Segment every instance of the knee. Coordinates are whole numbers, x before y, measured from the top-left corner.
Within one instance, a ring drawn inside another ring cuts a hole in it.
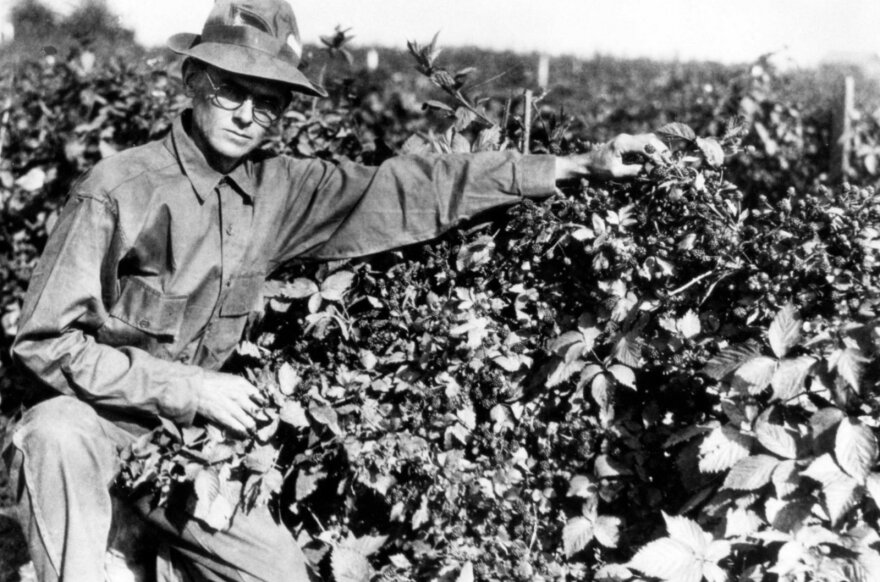
[[[74,458],[100,441],[102,432],[97,415],[91,406],[72,397],[66,396],[58,396],[37,405],[27,411],[22,419],[14,437],[16,446],[27,456],[39,455],[41,459],[56,458],[67,459]]]

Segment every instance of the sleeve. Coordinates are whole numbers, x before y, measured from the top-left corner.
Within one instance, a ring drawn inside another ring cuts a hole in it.
[[[138,348],[116,347],[97,343],[95,333],[109,317],[104,302],[115,294],[116,276],[120,242],[113,208],[109,201],[82,195],[73,195],[63,210],[30,281],[12,351],[13,358],[45,388],[57,393],[73,395],[98,407],[115,408],[129,414],[161,416],[182,424],[191,423],[195,414],[197,390],[203,380],[203,372],[199,367],[161,360]]]
[[[290,202],[280,220],[276,265],[295,257],[329,260],[357,257],[432,239],[461,222],[489,209],[516,203],[524,197],[545,197],[555,192],[555,157],[551,155],[522,155],[512,152],[483,152],[485,153],[395,157],[374,168],[347,162],[337,164],[313,161],[302,175],[290,174]]]

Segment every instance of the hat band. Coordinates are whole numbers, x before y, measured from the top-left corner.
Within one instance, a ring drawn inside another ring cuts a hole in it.
[[[235,45],[260,51],[275,57],[282,56],[296,66],[299,60],[292,50],[283,50],[289,48],[284,42],[269,34],[251,27],[243,26],[214,25],[204,27],[199,43],[213,42],[214,43]]]

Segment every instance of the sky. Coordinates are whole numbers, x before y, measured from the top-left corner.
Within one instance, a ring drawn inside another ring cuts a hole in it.
[[[832,54],[880,54],[880,0],[441,0],[292,0],[304,42],[318,42],[318,36],[330,34],[338,24],[351,29],[356,44],[405,48],[407,40],[427,41],[440,30],[440,46],[475,45],[489,48],[591,56],[597,53],[615,56],[689,60],[713,60],[731,63],[751,62],[764,53],[775,52],[795,64],[809,66]],[[136,34],[139,41],[148,45],[160,45],[175,32],[199,32],[214,0],[108,0],[108,4]],[[77,0],[43,0],[63,13],[75,5]],[[0,6],[12,4],[13,0],[0,0]]]

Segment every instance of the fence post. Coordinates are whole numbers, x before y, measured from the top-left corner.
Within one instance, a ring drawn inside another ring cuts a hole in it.
[[[846,76],[833,112],[832,127],[832,153],[830,173],[833,180],[838,181],[844,179],[849,175],[850,167],[850,158],[853,140],[852,129],[852,121],[854,109],[854,79],[850,76]]]
[[[521,149],[521,153],[526,154],[530,154],[531,124],[532,126],[532,110],[533,92],[530,90],[525,90],[523,97],[523,140]]]
[[[550,62],[549,55],[545,54],[541,54],[539,57],[537,79],[538,86],[542,88],[547,88],[549,85],[549,64]]]
[[[378,69],[379,63],[379,52],[374,48],[370,48],[366,55],[366,67],[368,71],[374,71]]]

